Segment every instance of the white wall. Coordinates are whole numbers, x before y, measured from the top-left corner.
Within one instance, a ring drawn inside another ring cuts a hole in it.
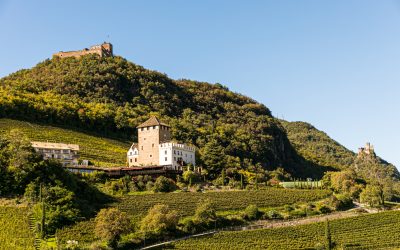
[[[127,157],[128,165],[129,167],[134,166],[139,166],[138,159],[138,151],[135,147],[134,149],[130,148],[127,153]]]
[[[159,159],[160,165],[171,165],[175,169],[179,169],[180,165],[178,164],[178,160],[181,159],[187,164],[190,164],[195,165],[195,148],[191,146],[183,145],[185,144],[168,143],[164,143],[159,145],[159,153],[160,151]]]

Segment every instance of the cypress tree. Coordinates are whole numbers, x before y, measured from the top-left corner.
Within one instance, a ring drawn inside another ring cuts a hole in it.
[[[258,189],[258,177],[256,172],[255,181],[255,185],[257,191]]]
[[[222,173],[222,178],[223,186],[225,186],[225,169],[223,169],[221,175]]]
[[[329,222],[328,218],[325,222],[325,232],[326,248],[327,250],[331,250],[332,248],[332,242],[330,228]]]
[[[41,238],[44,239],[45,235],[45,221],[46,217],[45,210],[45,203],[43,197],[43,191],[42,184],[40,184],[40,195],[39,193],[40,197],[40,201],[42,206],[41,225]]]

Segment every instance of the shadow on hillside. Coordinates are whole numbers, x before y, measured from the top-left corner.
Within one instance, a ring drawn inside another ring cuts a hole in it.
[[[95,217],[97,213],[100,209],[108,207],[112,203],[117,202],[116,198],[113,197],[102,192],[96,187],[81,180],[79,180],[80,183],[76,193],[77,202],[83,216],[88,219]]]
[[[288,153],[285,163],[286,166],[288,166],[288,170],[292,173],[297,177],[304,178],[321,179],[327,171],[338,171],[336,168],[328,166],[323,166],[311,161],[306,159],[298,153],[292,144],[288,141],[285,151]]]

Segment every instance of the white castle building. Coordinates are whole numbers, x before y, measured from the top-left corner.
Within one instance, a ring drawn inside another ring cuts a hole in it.
[[[181,170],[183,166],[190,164],[195,166],[195,147],[184,144],[175,143],[171,141],[170,126],[161,122],[155,117],[151,117],[150,119],[137,127],[138,131],[138,143],[133,143],[127,153],[127,158],[129,167],[140,166],[167,166],[175,170]]]

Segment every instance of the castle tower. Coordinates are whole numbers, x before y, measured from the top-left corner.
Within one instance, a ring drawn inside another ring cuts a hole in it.
[[[103,55],[102,56],[108,57],[112,57],[113,55],[113,47],[111,43],[106,43],[105,41],[102,45],[101,43],[102,53]]]
[[[359,148],[358,155],[358,157],[360,157],[364,155],[373,155],[375,154],[374,147],[371,143],[367,142],[365,147],[363,147]]]
[[[152,166],[159,165],[159,144],[171,140],[170,130],[170,126],[161,122],[155,117],[152,117],[137,127],[138,131],[138,140],[139,152],[138,161],[141,165],[146,166]]]

